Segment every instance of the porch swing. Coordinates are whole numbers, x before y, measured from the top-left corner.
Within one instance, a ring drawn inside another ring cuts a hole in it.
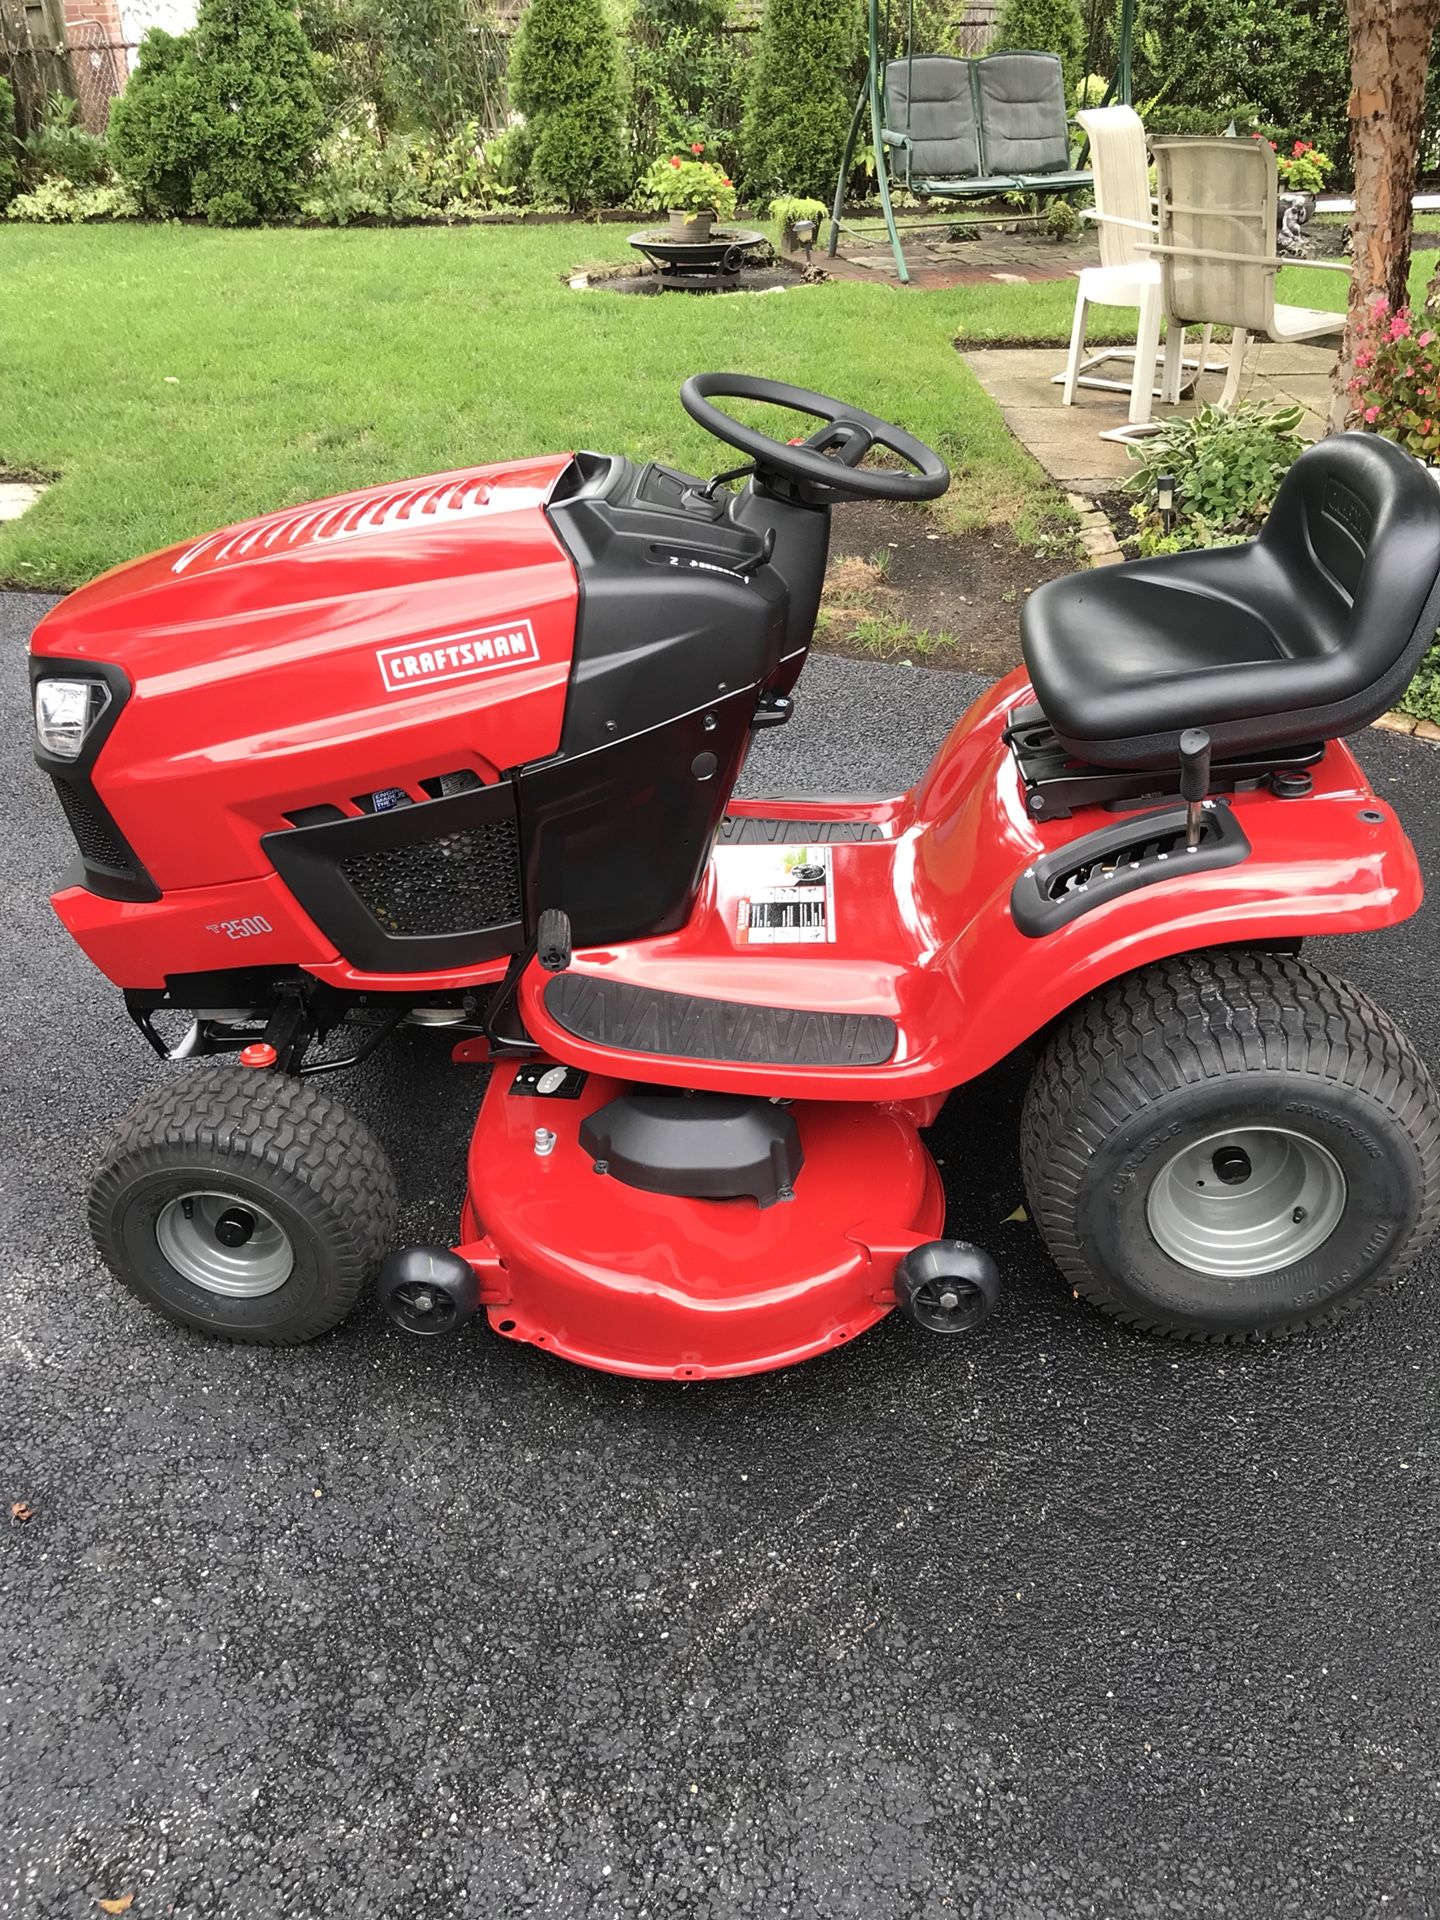
[[[1072,163],[1069,116],[1060,58],[1049,51],[1004,51],[975,58],[915,52],[914,0],[906,0],[905,52],[893,58],[892,0],[885,0],[883,28],[879,0],[867,0],[867,72],[848,131],[834,199],[828,250],[835,257],[841,231],[862,232],[866,223],[843,223],[844,199],[861,127],[868,109],[881,207],[901,283],[910,279],[892,199],[892,183],[923,199],[955,200],[989,198],[1008,193],[1063,194],[1090,186],[1091,172]],[[1129,103],[1135,0],[1121,0],[1115,73],[1102,104]],[[1086,52],[1087,73],[1097,49],[1102,0],[1091,0]],[[950,223],[931,220],[908,223],[909,232]]]

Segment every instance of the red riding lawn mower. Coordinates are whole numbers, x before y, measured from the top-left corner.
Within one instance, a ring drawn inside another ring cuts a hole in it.
[[[937,1334],[972,1329],[996,1304],[994,1261],[946,1232],[942,1186],[922,1138],[949,1094],[1028,1042],[1039,1048],[1021,1125],[1029,1211],[1066,1281],[1116,1319],[1182,1338],[1232,1340],[1324,1321],[1408,1266],[1434,1230],[1440,1198],[1440,1110],[1426,1069],[1382,1010],[1298,957],[1303,936],[1382,928],[1415,912],[1422,885],[1408,837],[1340,741],[1390,704],[1440,624],[1440,491],[1410,456],[1373,435],[1332,437],[1295,462],[1258,540],[1057,579],[1031,596],[1022,623],[1025,663],[961,718],[918,787],[892,797],[732,797],[753,732],[785,723],[812,637],[836,501],[933,499],[949,484],[943,460],[896,426],[816,393],[745,376],[691,378],[682,404],[745,462],[709,480],[592,452],[466,470],[276,513],[110,572],[50,612],[32,640],[37,749],[80,847],[54,907],[161,1055],[209,1058],[153,1089],[120,1128],[95,1175],[89,1213],[100,1252],[124,1284],[174,1322],[237,1341],[298,1343],[335,1326],[372,1278],[392,1320],[418,1334],[452,1330],[482,1306],[496,1331],[597,1369],[680,1380],[774,1369],[849,1341],[895,1308]],[[454,1058],[487,1067],[456,1247],[392,1249],[396,1186],[378,1141],[319,1086],[405,1022],[453,1029]],[[803,417],[807,437],[786,442],[732,417],[717,401],[764,402]]]

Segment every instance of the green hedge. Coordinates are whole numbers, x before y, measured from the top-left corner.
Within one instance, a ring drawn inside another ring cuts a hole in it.
[[[110,146],[116,169],[147,211],[174,214],[197,213],[216,225],[252,224],[293,216],[310,169],[324,121],[313,54],[294,13],[279,0],[202,0],[195,30],[178,38],[153,29],[144,40],[135,75],[112,111]]]
[[[602,0],[532,0],[516,35],[509,72],[511,102],[525,117],[523,151],[526,180],[532,195],[577,211],[613,203],[631,184],[622,146],[622,101],[617,37]]]
[[[742,178],[745,189],[756,199],[788,194],[829,198],[833,193],[853,103],[852,80],[863,11],[850,0],[767,0],[749,81],[742,140]]]

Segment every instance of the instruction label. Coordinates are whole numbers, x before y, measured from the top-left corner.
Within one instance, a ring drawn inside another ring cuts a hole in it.
[[[743,889],[737,909],[737,940],[742,945],[771,944],[827,944],[835,941],[834,894],[830,848],[826,846],[793,845],[738,849],[732,857],[744,863],[741,878]]]

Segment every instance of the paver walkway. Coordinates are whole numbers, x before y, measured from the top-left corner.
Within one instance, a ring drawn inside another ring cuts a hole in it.
[[[1128,395],[1081,388],[1074,407],[1061,406],[1061,387],[1051,382],[1066,362],[1063,348],[1054,347],[960,349],[963,361],[998,405],[1008,425],[1052,478],[1074,492],[1094,494],[1112,491],[1131,463],[1124,444],[1100,439],[1101,431],[1124,424],[1128,409]],[[1305,410],[1300,430],[1309,439],[1323,435],[1334,348],[1266,344],[1251,350],[1245,397],[1281,404],[1298,402]],[[1199,400],[1218,400],[1224,374],[1214,373],[1199,382]],[[1198,399],[1193,395],[1179,409],[1156,406],[1157,417],[1194,411]],[[1212,360],[1224,359],[1225,346],[1212,349]],[[1125,378],[1124,363],[1116,363],[1116,377]]]

